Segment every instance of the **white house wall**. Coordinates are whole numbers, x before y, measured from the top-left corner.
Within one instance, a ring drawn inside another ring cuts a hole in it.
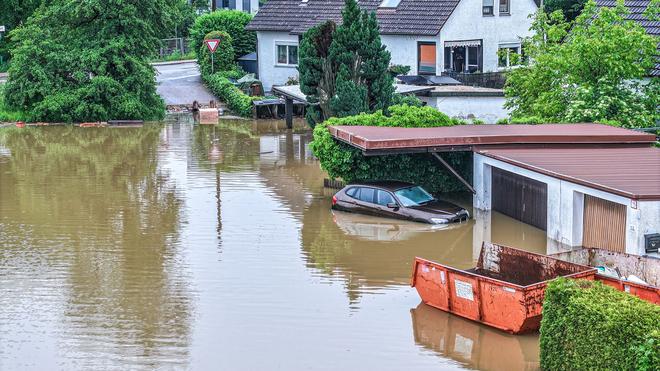
[[[644,253],[644,234],[660,232],[660,201],[640,201],[635,203],[631,199],[538,173],[479,154],[474,153],[474,185],[476,193],[474,197],[474,209],[489,210],[493,207],[491,203],[492,191],[492,167],[499,168],[547,184],[547,232],[548,238],[567,246],[582,246],[583,215],[584,195],[589,195],[620,204],[625,205],[627,209],[626,224],[626,244],[625,249],[627,253],[640,255]]]
[[[391,53],[391,64],[410,66],[411,68],[409,74],[414,75],[418,74],[418,66],[417,59],[418,53],[417,46],[419,41],[436,42],[436,48],[439,41],[438,36],[430,36],[426,37],[398,35],[381,35],[381,43],[386,46],[387,50]],[[436,67],[436,71],[440,72],[442,69],[441,63],[437,60]],[[437,59],[441,55],[436,51]]]
[[[277,64],[276,55],[276,46],[278,42],[289,43],[293,45],[298,45],[298,36],[289,34],[288,32],[263,32],[261,31],[257,33],[258,67],[259,77],[263,84],[265,91],[270,91],[273,85],[284,85],[290,77],[298,77],[297,67],[291,66],[283,66]]]
[[[530,28],[533,20],[528,16],[535,13],[538,8],[533,0],[510,0],[510,15],[499,15],[498,1],[494,1],[494,16],[482,16],[482,10],[483,0],[461,0],[456,8],[440,32],[440,41],[437,54],[439,64],[444,62],[444,41],[456,41],[482,39],[483,53],[483,72],[498,71],[498,61],[497,52],[500,44],[520,42],[521,37],[527,37],[532,35]]]
[[[483,121],[488,124],[495,124],[499,119],[508,118],[508,112],[504,107],[505,98],[502,96],[485,96],[453,96],[449,97],[419,97],[430,106],[435,108],[451,117],[463,119],[478,119]]]

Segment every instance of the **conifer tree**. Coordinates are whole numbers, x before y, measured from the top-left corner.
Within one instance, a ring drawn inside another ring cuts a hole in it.
[[[346,0],[342,15],[342,25],[335,27],[331,21],[310,29],[304,36],[301,45],[300,58],[301,62],[299,66],[301,90],[306,94],[310,103],[317,104],[308,114],[308,120],[312,126],[316,123],[334,116],[340,117],[379,110],[386,111],[394,91],[393,78],[388,72],[391,55],[382,44],[375,14],[362,11],[355,0]]]

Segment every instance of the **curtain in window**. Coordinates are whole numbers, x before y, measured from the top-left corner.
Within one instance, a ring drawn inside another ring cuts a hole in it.
[[[419,74],[436,74],[436,47],[435,43],[433,44],[419,44]]]

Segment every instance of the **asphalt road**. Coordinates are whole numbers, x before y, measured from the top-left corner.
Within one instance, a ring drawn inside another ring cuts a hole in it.
[[[212,100],[219,101],[213,94],[208,91],[202,83],[200,73],[196,61],[171,64],[161,64],[153,65],[157,73],[156,77],[157,81],[157,91],[165,101],[166,105],[187,105],[196,100],[202,104],[207,104]]]

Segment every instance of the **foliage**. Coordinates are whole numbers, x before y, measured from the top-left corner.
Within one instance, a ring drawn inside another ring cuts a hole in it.
[[[237,87],[229,81],[225,74],[221,72],[209,75],[203,75],[204,82],[214,95],[226,103],[231,110],[237,114],[244,117],[249,117],[252,115],[253,103],[254,100],[261,99],[261,97],[251,97],[245,94]]]
[[[75,121],[92,121],[114,119],[158,119],[164,115],[164,103],[156,93],[154,71],[148,61],[159,44],[159,37],[171,24],[171,8],[175,0],[156,0],[147,2],[135,0],[91,0],[82,2],[71,0],[52,0],[45,6],[40,7],[24,25],[12,31],[11,36],[17,45],[13,53],[6,90],[6,102],[13,109],[23,111],[33,120],[70,122]]]
[[[252,18],[251,14],[236,10],[219,10],[214,12],[204,14],[198,17],[190,30],[191,47],[197,51],[202,45],[204,38],[209,32],[216,31],[223,31],[230,34],[236,59],[256,50],[256,32],[244,30]]]
[[[388,70],[393,77],[395,77],[401,75],[407,75],[410,71],[412,66],[404,65],[393,64],[389,66]]]
[[[515,117],[508,119],[501,119],[496,122],[496,124],[500,125],[513,124],[540,124],[549,123],[536,116],[524,116],[522,117]]]
[[[5,105],[4,98],[4,90],[3,85],[0,85],[0,122],[14,122],[24,120],[26,119],[22,113],[10,109]]]
[[[212,58],[207,46],[203,44],[199,47],[198,54],[198,63],[202,74],[211,74],[213,70],[214,72],[227,71],[235,69],[235,59],[234,50],[232,44],[232,39],[230,35],[223,31],[212,31],[205,36],[204,40],[214,39],[218,39],[220,42]],[[212,66],[212,59],[213,61],[213,69]]]
[[[342,23],[338,26],[329,21],[309,30],[304,34],[300,50],[299,66],[301,90],[306,94],[310,103],[319,105],[308,111],[308,120],[312,126],[330,117],[344,117],[363,112],[387,111],[394,90],[392,77],[389,72],[390,54],[382,44],[375,14],[361,11],[355,0],[346,0],[342,15]]]
[[[544,5],[544,11],[551,13],[555,11],[561,11],[566,20],[572,21],[579,15],[581,11],[585,6],[586,0],[545,0]]]
[[[43,0],[2,0],[0,3],[0,25],[4,25],[7,31],[11,31],[25,22],[32,13],[39,7]],[[8,60],[9,56],[9,51],[11,47],[11,37],[5,32],[0,39],[0,59]]]
[[[412,94],[403,94],[395,93],[392,95],[391,104],[394,105],[405,105],[417,107],[422,107],[424,104],[416,95]]]
[[[613,369],[617,370],[656,369],[660,366],[657,362],[660,356],[658,345],[660,338],[660,307],[623,292],[593,281],[559,279],[549,283],[546,290],[541,327],[541,368],[548,370],[598,370]]]
[[[426,154],[375,156],[371,157],[363,156],[358,149],[333,139],[326,127],[333,125],[374,126],[399,127],[426,127],[449,126],[463,123],[452,119],[431,107],[413,107],[404,105],[390,106],[388,117],[381,110],[371,114],[363,113],[355,116],[340,118],[332,118],[316,126],[313,133],[314,137],[311,147],[314,154],[320,161],[322,168],[333,178],[340,178],[347,182],[362,180],[375,180],[396,179],[420,184],[432,192],[463,190],[462,185],[441,167],[434,158]],[[468,153],[456,153],[445,156],[449,163],[469,178],[471,166]]]
[[[510,71],[505,85],[506,107],[512,109],[512,117],[536,116],[546,122],[582,122],[586,121],[616,123],[626,127],[653,127],[658,116],[660,84],[657,78],[646,84],[641,81],[655,64],[657,38],[647,34],[640,24],[625,19],[627,11],[620,0],[615,8],[598,8],[592,0],[585,5],[585,9],[573,24],[567,23],[559,11],[548,15],[542,12],[537,13],[533,26],[536,35],[525,42],[525,50],[530,60],[526,65]]]

